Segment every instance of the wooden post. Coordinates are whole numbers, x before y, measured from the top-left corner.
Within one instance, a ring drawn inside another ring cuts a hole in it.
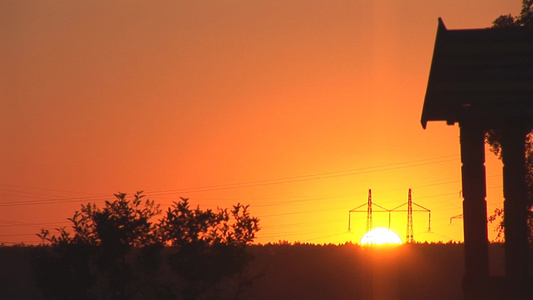
[[[487,217],[486,204],[486,183],[485,172],[484,133],[483,129],[474,122],[464,122],[460,124],[460,134],[462,171],[462,192],[464,200],[463,202],[465,257],[465,277],[463,286],[466,300],[486,299],[487,291],[487,284],[489,272],[488,253]]]
[[[506,278],[506,293],[507,299],[515,300],[528,299],[527,295],[528,259],[528,237],[527,214],[528,210],[527,199],[527,186],[525,180],[526,176],[525,157],[525,142],[527,131],[523,126],[510,124],[503,132],[501,144],[502,148],[504,201],[505,262]]]

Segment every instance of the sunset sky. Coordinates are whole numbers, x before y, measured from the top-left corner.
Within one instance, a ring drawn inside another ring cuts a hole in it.
[[[439,16],[449,29],[487,28],[499,14],[519,14],[522,0],[373,0],[220,0],[104,1],[0,0],[0,243],[36,243],[39,229],[62,227],[82,203],[112,200],[114,193],[141,191],[164,207],[183,196],[202,208],[228,207],[239,202],[250,205],[251,214],[260,218],[261,229],[256,242],[265,243],[283,240],[316,243],[358,242],[365,232],[366,213],[352,213],[352,232],[347,234],[349,210],[367,202],[368,189],[372,189],[374,202],[389,209],[407,202],[408,188],[412,188],[414,202],[431,210],[432,233],[427,233],[428,213],[414,213],[415,241],[462,241],[462,219],[450,223],[450,217],[461,214],[459,127],[432,122],[423,131],[420,120]],[[488,212],[502,206],[501,164],[493,154],[487,152]],[[393,213],[391,228],[405,240],[407,214]],[[388,214],[375,212],[374,227],[388,227]],[[493,225],[489,225],[490,238],[494,237]]]

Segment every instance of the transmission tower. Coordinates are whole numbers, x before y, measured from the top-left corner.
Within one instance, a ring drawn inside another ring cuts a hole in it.
[[[390,210],[390,212],[407,212],[407,226],[406,239],[406,243],[414,243],[413,220],[413,212],[428,212],[428,227],[427,232],[431,232],[431,211],[428,209],[412,201],[412,196],[411,189],[409,189],[408,196],[408,201],[405,203]],[[399,209],[407,204],[407,210]],[[413,209],[413,205],[417,206],[419,209]]]
[[[389,214],[389,227],[390,229],[391,219],[391,211],[377,204],[372,202],[372,196],[371,189],[369,189],[367,202],[349,211],[349,217],[348,232],[351,232],[351,213],[356,213],[354,212],[360,213],[365,212],[367,213],[366,232],[370,231],[373,227],[373,223],[372,216],[374,212],[388,212]],[[367,205],[367,210],[360,210],[363,206]],[[378,209],[377,211],[373,211],[373,206],[377,207]]]
[[[406,239],[406,243],[412,243],[414,242],[413,231],[413,217],[412,212],[413,214],[412,207],[412,200],[411,189],[409,189],[408,194],[408,198],[407,207],[408,205],[407,214],[407,224]]]
[[[367,212],[367,217],[366,228],[366,232],[368,232],[373,228],[372,211],[372,203],[371,190],[370,188],[368,193]]]
[[[450,217],[450,225],[452,225],[452,220],[454,219],[458,219],[463,218],[463,214],[459,214],[461,215],[457,215]]]

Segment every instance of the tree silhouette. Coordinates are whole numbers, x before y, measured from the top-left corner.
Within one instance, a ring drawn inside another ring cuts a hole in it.
[[[501,15],[493,21],[493,28],[501,28],[524,27],[533,27],[533,0],[522,0],[522,8],[519,16],[512,16],[511,14]]]
[[[199,207],[191,209],[187,198],[181,198],[180,202],[174,202],[160,223],[163,241],[171,246],[171,251],[169,255],[169,262],[173,271],[181,281],[186,283],[180,293],[184,299],[196,299],[202,295],[210,293],[217,284],[225,278],[236,276],[242,272],[251,258],[245,251],[245,246],[251,243],[255,237],[255,233],[259,230],[259,219],[249,216],[248,207],[240,204],[235,205],[229,213],[226,209],[210,210],[202,211]]]
[[[114,201],[106,201],[103,210],[92,204],[82,205],[81,210],[74,213],[73,217],[68,219],[72,224],[73,237],[65,228],[57,228],[58,236],[53,235],[47,230],[42,230],[38,236],[42,239],[43,244],[50,244],[50,248],[40,247],[34,261],[34,272],[38,284],[44,292],[46,298],[53,299],[84,299],[91,298],[90,293],[99,293],[108,295],[111,299],[129,299],[132,288],[134,270],[131,262],[132,250],[136,248],[145,248],[156,244],[158,236],[155,225],[150,220],[156,215],[160,213],[159,206],[149,200],[143,201],[142,192],[137,192],[132,201],[127,200],[125,193],[116,193]]]
[[[154,201],[145,200],[142,192],[137,192],[131,202],[125,193],[116,193],[114,201],[106,201],[102,210],[93,204],[82,205],[69,220],[73,229],[59,228],[56,236],[44,229],[38,234],[42,242],[33,255],[32,264],[34,276],[46,299],[155,299],[195,299],[212,291],[221,280],[233,277],[243,271],[250,259],[244,247],[251,243],[259,229],[258,219],[249,216],[248,207],[238,204],[229,212],[221,209],[215,210],[190,209],[188,200],[184,198],[173,204],[159,222],[154,222],[154,217],[162,212]],[[167,261],[171,268],[166,267],[163,261]]]
[[[533,27],[533,0],[523,0],[520,15],[516,16],[512,16],[511,14],[498,16],[493,22],[493,28],[500,28]],[[529,239],[530,243],[533,243],[533,211],[531,211],[533,204],[533,131],[528,134],[526,142],[526,153],[523,154],[526,156],[526,168],[527,172],[525,178],[528,190],[528,201],[529,209],[528,222],[529,232],[530,230]],[[501,159],[501,148],[502,131],[493,129],[486,132],[486,140],[490,147],[490,150]],[[504,210],[500,208],[496,208],[491,216],[489,216],[489,222],[493,223],[497,223],[497,240],[504,240],[504,229],[505,225],[504,218]]]
[[[40,288],[45,299],[90,299],[89,294],[89,290],[94,283],[96,278],[92,270],[91,263],[95,250],[93,245],[74,242],[66,233],[63,227],[60,231],[60,237],[50,236],[48,231],[44,229],[40,235],[42,239],[51,242],[52,246],[48,247],[43,245],[35,248],[31,260],[33,277],[37,287]]]

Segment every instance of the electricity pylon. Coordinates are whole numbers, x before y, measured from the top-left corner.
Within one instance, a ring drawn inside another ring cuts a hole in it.
[[[349,217],[348,232],[351,232],[351,213],[359,212],[366,212],[367,214],[366,231],[367,232],[373,229],[373,221],[372,217],[374,210],[373,211],[373,206],[375,206],[381,209],[374,212],[388,212],[389,214],[389,229],[390,227],[391,221],[391,217],[390,213],[391,211],[377,204],[372,202],[372,196],[371,189],[369,189],[367,203],[365,203],[349,211]],[[366,205],[367,206],[367,210],[358,210],[361,208]]]
[[[459,214],[461,215],[457,215],[450,217],[450,225],[452,225],[452,220],[454,219],[458,219],[463,218],[463,214]]]
[[[367,215],[366,230],[367,232],[371,230],[373,228],[372,209],[372,203],[371,190],[369,189],[367,205]]]
[[[412,196],[411,189],[409,189],[408,196],[408,201],[405,203],[390,210],[390,212],[407,212],[407,226],[406,239],[406,243],[414,243],[413,222],[413,212],[428,212],[428,228],[427,232],[431,232],[431,211],[424,207],[413,202],[412,201]],[[406,205],[407,205],[407,210],[402,210],[398,209]],[[413,210],[413,205],[421,208]]]
[[[412,243],[414,242],[413,223],[413,219],[412,212],[413,214],[412,207],[412,198],[411,189],[409,189],[408,194],[408,205],[407,222],[406,241],[408,243]]]

